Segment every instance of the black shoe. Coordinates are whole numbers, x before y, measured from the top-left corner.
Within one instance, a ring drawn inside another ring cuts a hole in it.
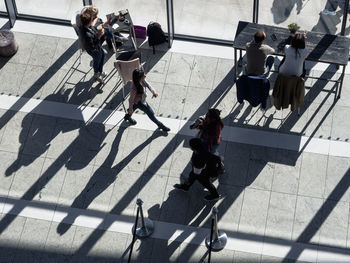
[[[183,184],[175,184],[174,187],[176,189],[181,190],[185,192],[187,192],[189,189],[189,187]]]
[[[166,125],[163,125],[159,126],[159,128],[160,129],[165,132],[169,132],[170,130],[171,129],[165,126]]]
[[[131,125],[136,125],[137,124],[136,120],[135,120],[132,118],[131,117],[129,114],[126,114],[124,117],[124,121],[128,121]]]
[[[206,196],[203,198],[207,201],[216,201],[220,199],[221,197],[221,195],[212,195],[210,194]]]

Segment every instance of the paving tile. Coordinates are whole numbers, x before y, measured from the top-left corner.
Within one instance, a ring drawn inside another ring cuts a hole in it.
[[[51,64],[57,47],[58,41],[59,38],[52,37],[40,35],[38,35],[35,42],[31,55],[28,61],[28,64],[32,65],[43,66],[49,67]]]
[[[34,48],[34,45],[38,36],[39,35],[19,32],[14,31],[14,34],[19,47],[18,50],[15,55],[14,55],[10,58],[10,62],[15,63],[23,64],[27,64]]]
[[[225,168],[226,172],[219,178],[220,183],[231,185],[245,186],[248,171],[249,163],[250,150],[251,146],[243,144],[228,142],[226,147],[225,156],[224,154],[225,160]]]
[[[324,245],[340,247],[346,248],[347,236],[348,225],[349,215],[349,202],[343,202],[326,200],[322,208],[322,217],[321,217],[324,221],[321,226],[319,242],[320,245]]]
[[[349,89],[343,88],[346,86],[343,86],[342,92],[341,94],[341,98],[337,101],[337,105],[341,106],[345,106],[349,107],[350,105],[349,99],[350,95],[350,93]],[[343,85],[345,85],[347,84],[345,83],[350,83],[350,75],[346,74],[344,76]]]
[[[327,176],[326,177],[324,197],[331,200],[336,201],[340,200],[350,202],[350,179],[347,175],[349,174],[349,166],[350,160],[349,158],[345,158],[332,156],[328,156]]]
[[[126,147],[127,143],[128,143],[127,139],[127,135],[129,130],[124,127],[106,127],[106,132],[102,138],[102,148],[98,152],[95,159],[95,165],[103,166],[109,168],[113,168],[123,159],[123,155],[122,155],[124,147]]]
[[[181,249],[181,245],[182,245],[180,242],[164,240],[160,239],[154,239],[153,244],[153,250],[151,255],[149,259],[152,262],[160,262],[158,263],[167,262],[179,262],[179,257]]]
[[[282,114],[283,114],[284,119],[280,128],[281,131],[289,133],[289,132],[298,134],[303,135],[305,135],[305,128],[307,124],[308,118],[307,111],[308,105],[306,102],[304,105],[300,107],[300,116],[297,111],[297,110],[293,111],[293,112],[288,109],[284,109]]]
[[[9,119],[8,123],[6,124],[6,128],[3,135],[0,146],[0,150],[12,152],[21,152],[22,150],[30,128],[33,117],[33,115],[31,114],[16,112],[13,117]]]
[[[83,169],[79,163],[72,163],[72,168],[76,165],[78,169],[72,170],[67,170],[65,180],[59,197],[58,204],[63,205],[71,206],[75,208],[86,208],[84,202],[85,193],[84,192],[86,186],[92,174],[93,169],[93,165],[87,165]]]
[[[109,203],[111,198],[116,179],[118,175],[116,170],[106,167],[94,166],[92,175],[84,189],[84,205],[87,209],[91,209],[99,211],[107,212],[109,207]]]
[[[136,239],[134,244],[133,251],[131,258],[131,262],[144,263],[148,262],[152,255],[155,239],[151,238],[146,238],[148,239]],[[126,245],[126,246],[130,246],[132,240],[132,236],[130,234],[129,236]],[[127,261],[129,254],[127,254],[123,261],[123,262],[127,262]]]
[[[218,60],[217,58],[200,56],[195,56],[193,64],[193,67],[189,83],[190,88],[191,87],[195,87],[207,89],[211,89],[213,84],[214,77],[215,77]]]
[[[213,84],[213,90],[214,90],[218,87],[232,87],[234,82],[233,70],[234,64],[233,60],[229,59],[225,59],[219,58],[218,61],[216,69],[215,76]]]
[[[54,131],[56,119],[51,117],[39,115],[34,115],[32,123],[23,148],[23,154],[29,154],[37,156],[41,156],[45,157],[48,149],[50,147],[50,143]]]
[[[50,79],[51,75],[47,67],[32,65],[28,65],[24,73],[21,83],[17,92],[20,96],[28,98],[40,98],[42,93],[43,87],[48,80]]]
[[[163,87],[163,92],[159,107],[159,116],[170,118],[177,119],[181,118],[184,106],[186,101],[186,97],[187,87],[173,84],[165,84],[164,89]]]
[[[238,231],[250,234],[260,235],[264,235],[267,215],[270,196],[270,192],[269,191],[246,188],[245,190],[240,219],[239,227]]]
[[[148,212],[156,214],[160,212],[160,216],[159,220],[165,222],[173,223],[178,224],[184,224],[188,223],[186,220],[189,200],[190,196],[182,191],[177,190],[172,186],[177,183],[178,183],[178,179],[174,177],[169,177],[165,190],[164,198],[162,203],[156,204],[150,208]]]
[[[313,103],[317,103],[330,105],[335,102],[336,97],[335,93],[337,90],[337,85],[335,82],[317,79],[315,79],[311,88],[309,96],[307,96],[307,100],[312,102]],[[326,77],[332,77],[332,79],[336,79],[340,76],[336,73],[334,76],[332,72],[324,72],[324,74],[329,75]],[[316,72],[313,72],[313,75],[320,75]]]
[[[27,262],[29,263],[34,262],[38,262],[40,259],[40,251],[44,248],[46,240],[50,227],[51,222],[37,219],[27,218],[21,236],[18,246],[18,249],[23,249],[27,250],[27,253],[22,253],[16,254],[15,259],[14,257],[14,262]],[[35,236],[35,238],[32,237]]]
[[[176,143],[176,139],[174,135],[170,134],[164,136],[160,136],[151,142],[147,156],[147,159],[145,169],[148,172],[152,174],[156,173],[161,174],[168,175],[171,165],[172,160],[172,156]]]
[[[36,158],[31,155],[22,155],[19,164],[20,168],[16,173],[14,178],[9,192],[9,196],[13,197],[20,198],[27,200],[32,200],[36,193],[37,184],[40,177],[40,173],[42,170],[45,158]]]
[[[247,263],[259,263],[260,261],[261,255],[259,254],[250,253],[246,252],[238,251],[234,251],[234,263],[238,263],[242,262]]]
[[[14,176],[14,175],[11,171],[17,170],[18,168],[17,154],[8,152],[0,151],[0,157],[2,164],[0,167],[0,176],[1,174],[0,181],[0,195],[3,196],[7,196],[11,186]]]
[[[272,190],[275,191],[292,194],[297,194],[298,190],[300,169],[302,160],[302,154],[294,151],[290,151],[282,149],[277,149],[274,178],[272,186]]]
[[[57,47],[53,56],[52,63],[53,68],[66,69],[70,69],[73,65],[77,65],[79,64],[79,60],[77,60],[79,56],[80,52],[79,51],[79,44],[78,40],[74,39],[63,38],[59,38],[58,40]]]
[[[190,162],[192,154],[192,152],[189,147],[189,140],[187,136],[177,135],[176,138],[176,143],[175,145],[176,147],[173,153],[170,175],[171,176],[178,178],[187,178],[192,168]]]
[[[115,183],[112,195],[111,196],[108,209],[112,214],[125,215],[134,215],[135,210],[136,206],[136,201],[143,181],[139,172],[127,171],[123,171],[118,174]]]
[[[182,119],[189,119],[194,120],[198,118],[198,117],[206,114],[209,108],[209,96],[211,91],[212,90],[203,88],[197,87],[189,87],[188,90],[185,101],[185,103],[182,115]]]
[[[261,255],[261,261],[259,262],[264,263],[284,263],[286,262],[285,259],[276,257],[269,256],[263,255]]]
[[[128,236],[128,235],[120,233],[103,231],[99,230],[81,227],[76,227],[75,235],[72,246],[72,251],[74,254],[72,258],[73,262],[95,262],[91,259],[85,257],[96,257],[104,259],[112,259],[119,263],[125,250],[125,246]]]
[[[327,156],[323,155],[316,154],[310,153],[304,153],[303,156],[301,169],[300,173],[300,177],[298,194],[303,195],[315,197],[323,197],[324,192],[326,175],[327,165]]]
[[[346,121],[345,117],[348,113],[350,109],[349,107],[344,107],[338,106],[340,107],[335,107],[333,111],[333,120],[331,136],[333,140],[345,141],[349,141],[350,139],[350,134],[349,130],[350,128],[350,124]]]
[[[178,262],[202,262],[208,258],[207,248],[205,246],[201,246],[190,244],[182,243],[180,247],[181,250],[180,251],[178,257]],[[214,258],[213,261],[214,263]]]
[[[145,217],[148,217],[153,220],[158,220],[160,215],[160,210],[150,209],[156,204],[161,204],[163,201],[168,177],[161,175],[155,174],[151,175],[143,176],[140,186],[140,190],[137,198],[141,198],[143,201],[143,209]]]
[[[13,262],[14,258],[17,254],[16,252],[26,220],[26,218],[18,216],[8,215],[3,215],[3,216],[0,222],[0,228],[3,229],[0,238],[0,244],[1,262]]]
[[[65,94],[64,93],[60,93],[61,88],[62,88],[72,79],[68,78],[70,77],[70,73],[68,70],[64,69],[47,69],[49,70],[45,71],[45,76],[42,78],[46,80],[45,81],[40,88],[40,99],[45,100],[61,102],[66,102]]]
[[[142,60],[146,62],[143,66],[149,80],[152,81],[164,83],[167,76],[170,63],[173,52],[167,52],[157,51],[156,54],[152,54],[152,51],[145,52],[143,51],[142,55],[144,58],[144,53],[146,58]]]
[[[0,93],[2,93],[10,95],[18,95],[18,90],[25,72],[27,65],[8,62],[2,68],[0,72],[1,84]]]
[[[54,160],[52,159],[46,158],[44,162],[40,177],[35,191],[35,196],[33,200],[56,204],[60,195],[61,191],[65,178],[67,170],[65,166],[65,163],[58,160]]]
[[[41,253],[40,261],[41,263],[52,262],[58,263],[61,262],[69,262],[71,255],[71,248],[75,233],[76,229],[76,226],[71,226],[66,233],[62,234],[57,233],[57,228],[59,223],[52,221],[45,244],[45,251],[50,253]]]
[[[333,114],[333,107],[332,105],[312,103],[308,109],[308,122],[305,133],[307,137],[308,136],[312,137],[325,139],[329,139],[331,135],[332,124]]]
[[[123,153],[123,158],[120,164],[121,168],[118,167],[119,170],[125,167],[130,170],[135,171],[141,172],[144,170],[148,152],[150,144],[154,138],[160,134],[152,133],[148,131],[132,129],[131,128],[128,132],[126,141],[128,141],[124,148]]]
[[[82,125],[82,122],[78,121],[60,118],[57,118],[55,129],[53,133],[51,143],[50,141],[50,146],[48,150],[47,157],[52,158],[58,158],[61,160],[65,161],[69,160],[73,153],[73,149],[79,135],[79,129]]]
[[[243,187],[231,186],[223,185],[219,184],[218,191],[224,198],[220,200],[215,204],[218,210],[218,223],[220,228],[224,229],[228,229],[231,231],[238,231],[239,221],[242,207],[243,199],[243,195],[244,189]],[[211,226],[211,220],[209,220],[210,224],[207,224],[208,228],[212,227]]]
[[[272,192],[271,195],[268,213],[266,227],[265,236],[290,240],[292,234],[295,210],[296,204],[296,195],[285,194]]]
[[[165,82],[169,84],[183,85],[187,86],[189,84],[191,73],[193,69],[194,65],[194,56],[190,55],[177,53],[173,53],[170,62],[167,75]],[[181,75],[181,78],[177,77]]]
[[[271,190],[272,184],[275,165],[276,159],[276,150],[271,148],[254,146],[251,149],[249,164],[248,172],[246,182],[247,186],[260,189]]]
[[[320,226],[322,224],[320,216],[316,217],[317,213],[323,204],[323,200],[318,198],[298,196],[293,229],[292,240],[302,243],[307,243],[311,242],[317,244],[319,240]]]

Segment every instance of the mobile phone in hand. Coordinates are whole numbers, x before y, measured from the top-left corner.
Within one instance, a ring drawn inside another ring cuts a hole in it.
[[[271,39],[274,41],[278,40],[277,39],[276,35],[274,33],[271,35]]]

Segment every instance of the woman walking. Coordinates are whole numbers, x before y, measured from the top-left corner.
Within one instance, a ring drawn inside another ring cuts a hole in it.
[[[147,77],[142,69],[135,69],[133,72],[133,79],[130,90],[129,107],[128,112],[123,119],[130,122],[134,126],[137,122],[130,117],[135,109],[139,109],[146,113],[151,120],[158,126],[158,128],[166,132],[170,131],[170,128],[167,127],[156,118],[153,110],[150,106],[146,101],[147,93],[147,88],[153,95],[153,97],[157,97],[159,95],[145,79]]]

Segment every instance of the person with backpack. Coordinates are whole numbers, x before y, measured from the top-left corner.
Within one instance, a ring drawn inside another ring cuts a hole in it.
[[[166,132],[170,131],[170,128],[167,127],[156,118],[153,110],[150,106],[146,101],[147,93],[147,88],[153,95],[153,97],[157,97],[159,95],[145,79],[146,77],[145,72],[141,69],[134,69],[132,76],[133,80],[130,89],[131,89],[130,93],[129,102],[129,108],[124,118],[125,121],[129,121],[130,124],[134,125],[138,122],[130,117],[135,109],[139,109],[146,113],[151,120],[158,126],[158,128]]]
[[[213,201],[217,200],[221,197],[218,192],[214,185],[210,182],[210,177],[216,177],[218,176],[216,167],[219,157],[208,152],[204,147],[201,139],[197,138],[192,138],[189,142],[190,147],[193,152],[191,159],[192,169],[187,180],[182,184],[175,184],[173,188],[187,192],[191,186],[196,180],[206,188],[209,190],[210,194],[205,196],[204,199],[207,201]]]

